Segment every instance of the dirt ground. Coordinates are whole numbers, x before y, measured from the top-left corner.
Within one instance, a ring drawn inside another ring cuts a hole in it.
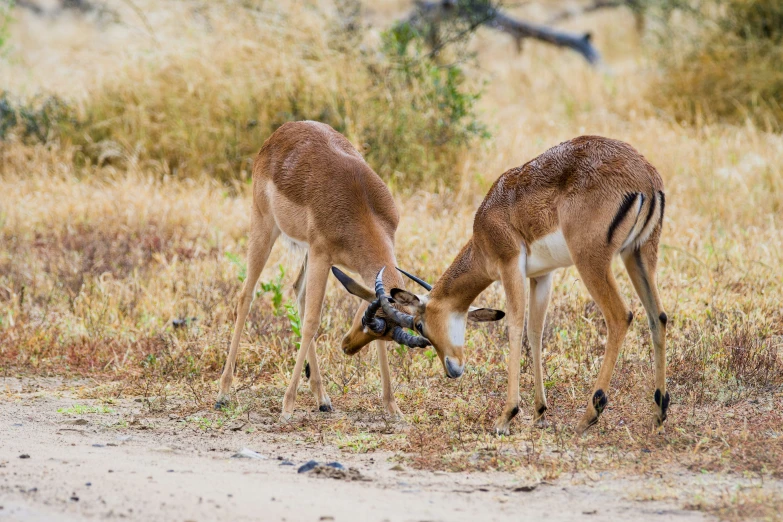
[[[728,487],[725,475],[696,474],[676,469],[660,476],[573,475],[552,482],[531,480],[522,473],[441,473],[408,469],[387,452],[348,453],[330,445],[303,443],[245,429],[204,430],[170,414],[147,415],[137,398],[116,400],[108,407],[75,394],[77,383],[51,379],[1,378],[0,383],[0,519],[25,521],[101,519],[162,520],[387,520],[391,521],[458,520],[522,520],[545,517],[549,520],[694,520],[712,519],[704,513],[685,509],[673,492],[684,486],[712,490]],[[312,472],[297,474],[298,467],[312,459],[324,463],[334,461],[359,471],[347,475],[364,480],[326,478]],[[234,458],[245,447],[259,453],[263,458]],[[781,484],[768,483],[765,487],[780,491]]]

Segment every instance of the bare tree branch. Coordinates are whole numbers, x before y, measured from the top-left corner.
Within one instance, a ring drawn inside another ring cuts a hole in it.
[[[531,38],[557,46],[569,48],[579,53],[591,64],[597,64],[600,60],[600,54],[592,45],[590,32],[580,35],[554,29],[549,27],[515,19],[507,15],[487,0],[448,0],[432,1],[418,0],[416,4],[416,11],[410,15],[408,21],[413,24],[423,19],[433,24],[437,24],[450,18],[460,18],[471,21],[470,27],[481,25],[485,25],[507,33],[515,39],[519,50],[522,42],[525,38]]]

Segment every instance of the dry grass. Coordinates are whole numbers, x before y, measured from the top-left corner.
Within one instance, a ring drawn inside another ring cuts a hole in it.
[[[552,427],[542,430],[530,427],[531,411],[524,411],[506,439],[488,434],[505,396],[506,333],[502,324],[471,328],[467,335],[468,369],[460,381],[445,380],[436,360],[401,349],[391,356],[396,395],[410,425],[407,430],[384,421],[379,402],[380,385],[373,351],[348,359],[337,347],[357,303],[330,282],[318,344],[330,395],[338,414],[314,415],[311,395],[302,387],[293,423],[276,422],[295,356],[295,343],[286,314],[273,314],[270,294],[261,294],[251,310],[237,370],[237,409],[228,413],[210,412],[230,336],[239,269],[226,252],[244,257],[250,192],[244,183],[226,187],[206,177],[174,180],[144,162],[78,168],[77,149],[69,145],[5,145],[0,190],[0,368],[5,374],[76,375],[98,379],[93,395],[134,394],[145,396],[151,413],[178,409],[213,420],[252,412],[267,434],[335,444],[347,451],[393,450],[416,466],[448,470],[521,469],[548,479],[587,470],[618,469],[644,474],[673,464],[722,474],[745,473],[752,477],[783,477],[783,321],[781,280],[783,209],[783,137],[754,128],[711,125],[684,128],[656,115],[641,98],[645,60],[629,14],[611,13],[581,21],[594,27],[598,44],[613,61],[614,76],[587,69],[577,58],[531,43],[518,58],[504,37],[487,33],[474,45],[481,65],[475,79],[488,78],[481,107],[495,137],[486,148],[470,150],[453,169],[464,174],[452,191],[400,193],[397,200],[404,216],[397,235],[398,262],[432,280],[443,271],[470,233],[473,213],[494,177],[564,139],[589,132],[630,141],[660,169],[667,187],[667,211],[658,276],[670,321],[669,366],[672,405],[665,435],[651,435],[648,428],[652,381],[651,349],[643,311],[625,274],[618,277],[636,318],[622,350],[606,414],[585,439],[574,442],[571,430],[600,365],[606,332],[603,320],[572,268],[558,273],[545,334],[545,361]],[[741,493],[705,498],[684,493],[683,501],[729,518],[777,516],[764,505],[780,506],[781,498]],[[179,46],[209,46],[191,30],[178,39],[166,34],[166,12],[151,11],[149,22],[159,42],[173,40],[155,53],[179,53]],[[260,280],[274,282],[280,262],[286,267],[284,301],[292,300],[293,264],[278,244]],[[28,66],[31,85],[53,87],[28,60],[37,47],[29,42],[0,72]],[[125,61],[97,69],[127,84],[122,96],[131,96],[142,76],[127,76]],[[335,62],[286,64],[319,79],[341,63]],[[483,305],[504,307],[503,289],[495,284],[479,298]],[[526,356],[521,391],[524,403],[532,406],[532,377]],[[75,64],[86,57],[102,30],[91,28],[83,48],[73,51]],[[208,94],[210,103],[219,96],[234,104],[248,103],[241,90]],[[216,24],[209,37],[237,47]],[[41,40],[66,31],[57,24]],[[183,327],[175,327],[172,320],[193,318]],[[135,49],[117,36],[129,55]],[[26,89],[10,79],[5,87]],[[252,51],[241,59],[253,65]]]
[[[694,11],[686,11],[669,26],[664,36],[666,43],[661,50],[662,69],[650,88],[649,95],[653,102],[681,120],[692,122],[724,120],[739,124],[749,120],[764,128],[780,131],[783,125],[783,72],[779,66],[783,56],[783,6],[778,0],[709,0],[689,3],[698,6]]]

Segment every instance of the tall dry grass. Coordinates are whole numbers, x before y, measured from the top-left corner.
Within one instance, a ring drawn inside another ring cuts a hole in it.
[[[664,43],[659,53],[662,68],[650,88],[649,95],[653,103],[666,110],[679,120],[690,122],[706,122],[724,121],[739,124],[749,120],[763,128],[779,132],[783,126],[783,71],[779,65],[783,60],[783,4],[776,0],[710,0],[696,3],[684,2],[684,6],[696,6],[676,13],[662,32]]]
[[[783,396],[782,238],[781,233],[783,138],[752,125],[681,125],[657,114],[643,97],[649,63],[629,13],[613,12],[571,23],[590,25],[615,72],[611,75],[590,69],[577,57],[531,42],[519,57],[504,36],[481,32],[472,45],[481,67],[471,72],[473,81],[487,80],[479,108],[494,137],[486,146],[467,149],[449,168],[460,176],[452,191],[395,191],[402,218],[396,240],[399,264],[434,281],[470,235],[473,214],[491,182],[507,168],[519,165],[560,141],[582,134],[601,134],[630,142],[658,167],[666,183],[667,203],[659,269],[661,292],[670,320],[668,362],[673,403],[665,436],[650,436],[648,410],[652,381],[651,348],[643,311],[619,265],[620,286],[637,318],[622,349],[608,409],[589,438],[578,446],[567,436],[600,365],[606,331],[602,317],[572,268],[558,273],[545,334],[545,370],[553,427],[542,432],[529,427],[529,407],[513,425],[511,439],[493,439],[486,432],[504,403],[507,342],[503,324],[470,328],[467,337],[468,371],[459,382],[445,380],[431,354],[398,349],[391,357],[396,395],[412,426],[404,436],[383,423],[378,396],[380,386],[373,351],[348,359],[337,348],[357,303],[331,282],[318,341],[323,370],[336,408],[348,416],[311,417],[312,401],[303,387],[294,424],[275,422],[297,350],[286,314],[274,314],[271,294],[259,293],[243,338],[237,371],[238,407],[260,416],[259,431],[334,443],[350,452],[369,446],[396,451],[415,465],[448,469],[532,469],[547,477],[588,468],[652,469],[674,463],[697,470],[738,471],[781,477],[780,402]],[[244,257],[250,193],[244,183],[228,188],[208,177],[184,179],[159,174],[165,165],[138,161],[80,167],[79,148],[65,142],[46,145],[6,145],[0,184],[0,372],[93,376],[103,384],[93,394],[144,393],[151,415],[174,408],[209,415],[217,377],[225,358],[241,270],[227,253]],[[208,16],[174,3],[148,11],[158,44],[138,50],[119,38],[129,56],[101,68],[119,86],[117,98],[131,102],[130,119],[150,96],[150,107],[187,98],[187,82],[150,80],[168,69],[139,67],[173,53],[170,63],[191,64],[205,79],[183,67],[170,73],[192,79],[192,91],[217,107],[182,107],[183,112],[216,111],[218,121],[245,101],[250,86],[223,84],[221,68],[198,63],[196,48],[209,56],[221,40],[230,50],[245,45],[235,38],[238,23],[218,8]],[[352,74],[339,54],[260,65],[300,80],[303,94],[316,87],[312,80]],[[156,121],[146,112],[125,134],[127,158],[133,159],[131,144],[145,140],[150,148],[165,135],[188,142],[189,129],[178,129],[176,119]],[[251,44],[236,64],[252,64],[256,54],[288,56],[290,49],[319,37],[302,33],[301,40],[270,39],[262,53]],[[184,9],[180,16],[211,20],[210,31],[167,35],[169,9]],[[283,288],[293,283],[294,267],[278,244],[260,280],[274,283],[280,262],[287,267]],[[37,79],[36,47],[30,42],[2,72],[27,67],[29,78]],[[64,64],[75,57],[50,40],[62,30],[66,43],[75,37],[55,24],[39,38]],[[479,298],[482,305],[504,307],[502,288],[494,284]],[[532,404],[532,376],[524,356],[523,403]],[[24,91],[17,78],[3,74],[4,87]],[[103,31],[93,28],[79,37],[91,43]],[[87,61],[92,43],[73,54]],[[90,94],[91,80],[72,87]],[[214,152],[218,144],[187,144]],[[279,24],[299,25],[297,16]],[[49,76],[36,82],[51,88]],[[94,49],[97,62],[106,48]]]
[[[197,33],[197,37],[173,39],[174,49],[158,44],[113,66],[110,74],[97,75],[81,95],[18,101],[19,109],[8,114],[20,121],[15,136],[22,141],[58,142],[61,146],[74,149],[76,162],[87,167],[109,165],[121,169],[138,166],[164,175],[182,177],[209,176],[223,181],[248,180],[253,156],[268,135],[286,121],[310,119],[328,123],[354,141],[383,178],[395,185],[436,187],[433,178],[452,186],[462,172],[443,173],[472,145],[486,135],[474,112],[475,97],[459,67],[442,68],[420,48],[421,38],[406,28],[369,35],[354,2],[340,2],[336,6],[295,4],[277,7],[221,2],[190,13],[185,3],[175,7],[185,17],[178,22],[184,33]],[[0,95],[0,107],[14,106],[13,96]],[[10,130],[0,129],[0,138],[14,135],[12,122]]]

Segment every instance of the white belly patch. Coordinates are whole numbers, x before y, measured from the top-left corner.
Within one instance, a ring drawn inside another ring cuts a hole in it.
[[[526,277],[537,277],[545,274],[555,269],[570,266],[574,263],[573,262],[564,237],[562,232],[559,228],[557,231],[546,236],[540,238],[530,245],[530,253],[526,255],[525,271]]]

